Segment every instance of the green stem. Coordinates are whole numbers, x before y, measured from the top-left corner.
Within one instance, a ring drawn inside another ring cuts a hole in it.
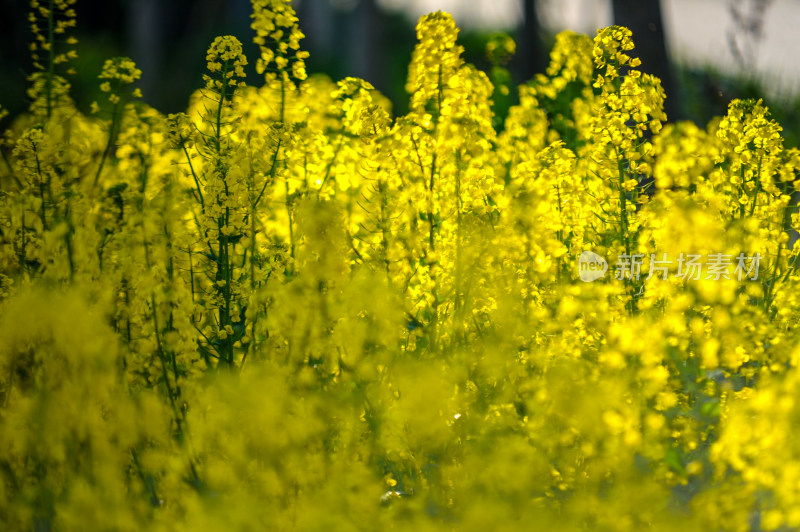
[[[295,256],[295,243],[293,227],[292,204],[289,193],[288,184],[288,180],[284,181],[285,189],[286,202],[285,203],[287,211],[288,219],[288,226],[290,238],[290,255],[294,260]]]
[[[216,158],[217,172],[223,184],[223,194],[218,194],[216,200],[219,207],[225,206],[223,214],[217,218],[218,241],[217,264],[215,279],[217,283],[217,288],[221,293],[223,303],[218,310],[218,318],[219,326],[223,331],[227,325],[232,325],[231,314],[231,295],[232,263],[230,255],[229,239],[226,233],[230,222],[230,208],[226,205],[229,192],[227,181],[227,169],[223,163],[221,121],[225,98],[228,88],[227,72],[230,66],[226,60],[222,69],[222,84],[216,114],[214,143],[216,151]],[[233,343],[231,335],[220,340],[220,360],[229,367],[233,367]]]
[[[192,254],[193,256],[193,251],[191,245],[189,245],[188,249],[189,263],[190,285],[191,294],[192,302],[195,303],[195,289],[194,272]]]
[[[176,423],[178,435],[182,435],[182,416],[176,402],[176,394],[171,384],[167,367],[167,354],[163,342],[158,313],[154,292],[151,289],[150,298],[150,303],[152,311],[151,319],[152,318],[156,343],[157,354],[161,363],[162,375],[173,414]],[[147,233],[143,223],[142,228],[145,258],[145,263],[148,271],[152,271],[152,264],[149,249]]]
[[[382,179],[378,184],[378,188],[380,204],[380,212],[381,242],[383,258],[387,281],[387,285],[391,290],[392,284],[390,270],[388,233],[390,228],[387,210],[388,206],[387,184]]]
[[[48,13],[48,42],[49,46],[48,53],[48,70],[45,83],[46,105],[46,118],[49,120],[51,116],[53,107],[52,100],[52,90],[55,73],[55,57],[54,18],[54,0],[49,0]]]
[[[36,149],[36,145],[33,145],[33,149],[36,161],[37,172],[39,184],[39,190],[41,202],[40,207],[40,214],[42,219],[43,231],[48,231],[46,215],[45,184],[45,180],[42,172],[40,160]]]
[[[759,158],[755,180],[754,196],[749,215],[751,217],[753,216],[757,205],[757,201],[758,195],[760,191],[760,177],[762,161],[761,158]]]
[[[106,146],[102,155],[93,183],[93,188],[97,186],[102,171],[105,163],[109,155],[115,139],[117,126],[118,127],[120,102],[117,102],[114,106],[112,113],[112,119],[109,131],[109,135]]]
[[[196,188],[201,206],[201,210],[204,215],[205,213],[205,205],[204,198],[202,192],[202,188],[200,184],[199,179],[193,167],[192,161],[187,149],[185,143],[181,142],[181,146],[186,157],[187,161],[196,186]]]
[[[437,114],[434,126],[433,139],[433,151],[430,172],[428,191],[428,207],[429,237],[429,247],[431,252],[435,252],[435,235],[436,225],[434,219],[434,208],[435,178],[437,171],[437,161],[436,142],[439,123],[441,119],[441,114],[443,99],[443,68],[440,63],[438,70],[437,109]],[[439,306],[437,284],[437,264],[429,264],[429,274],[433,285],[432,294],[434,299],[430,325],[430,347],[432,352],[438,351],[438,310]]]
[[[268,173],[265,178],[265,182],[261,190],[255,200],[253,206],[253,210],[257,207],[260,202],[267,187],[274,177],[276,169],[277,162],[282,140],[280,138],[277,143],[275,153],[274,153],[270,169]]]
[[[26,248],[27,244],[26,239],[26,233],[27,231],[25,223],[25,210],[23,209],[21,217],[21,237],[20,262],[20,266],[23,272],[27,272],[28,267],[27,266]]]
[[[20,191],[24,186],[22,182],[19,178],[14,171],[12,166],[4,150],[0,146],[0,154],[5,164],[8,169],[10,175],[16,184]]]
[[[333,155],[327,166],[325,174],[319,188],[317,192],[317,199],[319,199],[322,192],[331,174],[331,171],[334,164],[342,146],[343,142],[343,137],[344,136],[340,135]]]
[[[631,278],[624,277],[623,281],[628,289],[630,299],[626,306],[631,314],[635,312],[636,308],[636,289],[633,278],[633,258],[631,255],[631,246],[630,237],[628,233],[628,223],[627,195],[624,187],[625,177],[625,173],[622,162],[617,151],[617,157],[619,181],[620,221],[620,235],[624,243],[626,255],[631,262]]]

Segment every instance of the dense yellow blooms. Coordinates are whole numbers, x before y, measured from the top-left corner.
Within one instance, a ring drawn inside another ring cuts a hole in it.
[[[282,84],[292,77],[298,81],[306,80],[307,76],[304,60],[308,57],[308,52],[300,50],[300,40],[305,36],[299,29],[297,16],[290,2],[283,0],[252,0],[253,11],[251,15],[252,21],[251,26],[256,32],[255,43],[259,46],[261,54],[256,63],[256,68],[259,74],[264,74],[268,85],[277,80]]]
[[[784,146],[780,128],[762,101],[732,101],[728,113],[702,128],[690,123],[665,124],[661,83],[630,55],[634,45],[629,29],[603,28],[594,39],[566,31],[557,37],[547,71],[519,88],[519,102],[501,125],[493,112],[494,80],[463,60],[453,17],[441,11],[421,18],[408,77],[409,113],[395,117],[387,100],[366,80],[306,75],[297,17],[289,0],[253,0],[252,24],[263,86],[246,86],[244,46],[233,36],[216,37],[206,53],[207,74],[184,112],[166,116],[137,100],[140,69],[128,58],[108,59],[98,78],[109,99],[84,116],[69,98],[69,85],[54,68],[71,57],[48,38],[48,23],[59,36],[74,25],[73,0],[32,1],[36,71],[30,81],[30,111],[3,124],[0,169],[0,527],[4,530],[738,530],[782,530],[800,528],[800,448],[792,437],[798,428],[800,282],[792,240],[800,223],[795,211],[800,151]],[[487,49],[496,68],[514,54],[514,41],[497,35]]]

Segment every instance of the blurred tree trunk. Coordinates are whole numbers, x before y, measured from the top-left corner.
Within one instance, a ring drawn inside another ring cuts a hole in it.
[[[523,19],[518,40],[517,61],[517,72],[522,82],[528,81],[537,73],[543,72],[546,67],[546,54],[541,37],[541,27],[536,6],[538,0],[523,0]]]
[[[635,46],[633,54],[641,59],[643,72],[652,74],[660,78],[667,97],[665,103],[665,109],[669,121],[674,121],[680,118],[679,100],[666,47],[661,5],[660,0],[612,0],[614,23],[631,29]]]
[[[160,60],[164,56],[163,41],[164,33],[161,23],[164,19],[163,6],[158,0],[139,0],[134,4],[129,4],[127,20],[131,55],[137,65],[142,71],[142,77],[139,85],[150,101],[154,101],[156,105],[161,104],[157,92],[162,66]]]
[[[384,20],[382,12],[376,0],[357,0],[343,7],[338,6],[327,0],[307,0],[299,3],[298,10],[301,27],[306,36],[302,46],[311,53],[311,61],[337,79],[346,76],[360,77],[371,83],[380,91],[387,95],[387,89],[385,81],[384,52],[382,45],[382,33],[384,29]]]
[[[333,53],[334,39],[334,11],[329,1],[302,1],[297,8],[300,21],[300,26],[305,36],[301,46],[312,54],[312,60],[318,60],[321,55],[325,60],[329,54]]]
[[[375,0],[360,0],[346,20],[347,28],[345,34],[350,36],[347,41],[348,75],[359,77],[371,83],[378,88],[383,86],[380,66],[381,66],[380,58],[382,54],[380,48],[381,19],[379,9]]]

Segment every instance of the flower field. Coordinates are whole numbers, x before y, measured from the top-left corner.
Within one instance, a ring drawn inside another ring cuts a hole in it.
[[[261,56],[247,59],[237,37],[218,36],[206,51],[207,73],[184,113],[165,115],[138,100],[140,71],[129,58],[111,58],[97,72],[104,99],[82,113],[70,99],[70,63],[76,55],[76,0],[31,0],[32,58],[28,113],[11,118],[0,108],[0,499],[2,530],[350,530],[745,531],[800,530],[800,393],[800,276],[795,265],[800,150],[784,145],[780,127],[761,100],[738,100],[703,129],[690,122],[667,123],[661,83],[634,57],[631,31],[614,25],[591,37],[565,32],[556,38],[547,71],[517,88],[492,84],[488,75],[463,61],[454,20],[442,11],[421,18],[408,75],[409,114],[393,116],[388,100],[362,79],[307,76],[298,20],[289,0],[252,0],[252,28]],[[500,124],[492,111],[495,94],[518,89],[520,102]],[[498,36],[487,50],[497,69],[514,53],[514,41]],[[245,67],[253,61],[264,83],[257,87],[244,84]]]

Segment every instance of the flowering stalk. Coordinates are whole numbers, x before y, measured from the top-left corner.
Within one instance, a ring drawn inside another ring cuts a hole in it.
[[[62,45],[72,46],[77,44],[77,39],[71,36],[62,39],[69,28],[76,27],[76,15],[74,7],[76,0],[48,0],[44,2],[40,0],[30,0],[30,6],[29,20],[34,36],[34,40],[30,46],[34,67],[38,72],[31,80],[43,78],[42,91],[44,119],[49,121],[57,104],[64,97],[64,92],[61,88],[63,80],[58,77],[57,71],[58,67],[77,57],[75,49],[62,50]],[[46,52],[46,64],[42,64],[42,60],[40,55],[42,51]],[[65,72],[72,75],[75,71],[70,68]]]
[[[117,136],[122,120],[128,94],[123,90],[125,86],[132,84],[141,77],[141,71],[130,58],[120,57],[107,60],[99,77],[103,82],[100,87],[101,91],[109,94],[108,100],[112,105],[111,121],[109,127],[107,143],[103,151],[93,183],[93,188],[97,186],[105,163],[111,151]],[[131,97],[141,97],[141,91],[137,88],[130,92]],[[93,107],[98,110],[96,102]]]

